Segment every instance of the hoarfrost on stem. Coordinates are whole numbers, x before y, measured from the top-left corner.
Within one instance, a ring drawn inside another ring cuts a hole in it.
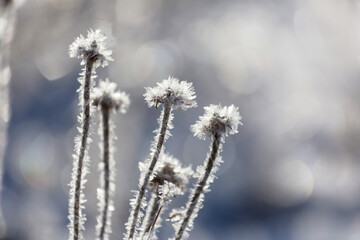
[[[199,118],[199,119],[191,128],[195,135],[201,139],[212,138],[212,143],[210,146],[210,151],[208,154],[203,166],[197,168],[196,176],[198,177],[198,181],[194,188],[193,188],[187,203],[183,211],[175,213],[182,217],[179,222],[173,224],[176,231],[174,240],[180,240],[187,239],[193,227],[195,218],[196,218],[204,200],[204,193],[210,191],[210,184],[214,181],[216,172],[219,166],[222,161],[219,155],[222,150],[222,144],[226,136],[237,133],[238,132],[237,128],[240,123],[241,117],[238,111],[238,108],[232,105],[228,107],[223,107],[220,105],[212,105],[205,107],[205,114]]]
[[[102,143],[100,147],[102,151],[102,162],[99,163],[100,179],[100,185],[97,191],[99,214],[97,219],[96,234],[98,240],[105,240],[109,239],[109,235],[111,232],[111,216],[114,209],[113,198],[115,190],[115,184],[114,180],[115,176],[115,162],[113,158],[114,149],[112,143],[115,137],[114,130],[115,126],[110,119],[110,112],[113,110],[119,110],[124,113],[125,113],[130,103],[128,95],[122,92],[115,91],[116,89],[116,84],[111,82],[107,79],[104,81],[100,81],[99,86],[94,89],[94,93],[93,104],[101,110],[101,123],[99,129],[99,134],[101,135]]]
[[[104,81],[100,81],[98,87],[94,89],[93,98],[93,104],[96,106],[104,106],[109,109],[119,110],[122,113],[126,113],[127,110],[130,104],[130,100],[128,95],[124,92],[116,91],[117,84],[113,82],[110,82],[108,78]]]
[[[185,191],[185,187],[193,173],[191,166],[186,167],[182,167],[180,161],[172,156],[163,152],[160,156],[159,163],[155,170],[155,175],[149,184],[150,191],[153,191],[152,196],[141,228],[142,232],[141,236],[145,236],[153,228],[151,235],[152,239],[156,239],[156,229],[160,227],[161,219],[160,213],[158,214],[159,209],[162,209],[171,202],[172,198],[178,195],[183,195]],[[141,162],[139,167],[142,169],[145,165]]]
[[[86,64],[87,60],[92,59],[94,60],[95,67],[101,66],[104,67],[108,65],[108,62],[113,60],[111,56],[112,51],[106,48],[105,42],[107,38],[99,29],[94,31],[95,30],[89,29],[88,33],[86,38],[82,35],[76,38],[74,42],[70,45],[69,50],[69,54],[71,58],[77,58],[81,59],[81,64],[84,65]]]
[[[145,88],[146,92],[144,95],[145,99],[150,107],[155,106],[156,108],[161,104],[169,103],[174,109],[178,109],[180,106],[184,110],[193,107],[197,106],[195,99],[196,98],[195,94],[194,89],[191,82],[179,81],[179,79],[168,76],[170,77],[168,79],[164,80],[160,83],[157,83],[157,87],[149,88],[151,87]]]
[[[223,107],[219,104],[220,105],[215,105],[211,104],[211,105],[204,107],[205,112],[203,116],[200,116],[198,121],[193,125],[192,124],[191,129],[195,136],[199,137],[201,139],[205,140],[206,138],[210,138],[217,133],[221,135],[227,136],[238,132],[238,125],[243,123],[240,122],[241,118],[239,113],[238,108],[233,105]]]
[[[69,53],[70,57],[76,57],[81,59],[81,64],[85,66],[78,79],[81,85],[78,90],[79,96],[79,104],[81,107],[81,111],[78,120],[81,125],[79,129],[79,135],[75,139],[75,150],[72,175],[70,185],[69,216],[70,223],[69,225],[69,240],[73,239],[76,240],[83,239],[82,232],[80,231],[84,230],[84,223],[86,219],[85,215],[82,211],[84,207],[83,203],[86,202],[83,191],[86,181],[86,176],[88,172],[89,159],[88,152],[90,140],[90,126],[92,111],[91,105],[90,105],[92,90],[94,83],[93,79],[96,77],[95,72],[96,68],[100,66],[105,67],[111,59],[111,51],[106,49],[105,44],[106,37],[98,30],[94,31],[89,29],[87,38],[85,38],[81,35],[69,46]]]
[[[158,120],[160,127],[155,131],[156,135],[152,144],[150,157],[145,162],[145,167],[141,174],[139,182],[139,190],[136,194],[134,200],[131,200],[131,205],[132,207],[128,221],[126,225],[127,232],[124,239],[130,240],[137,237],[137,231],[140,223],[143,215],[141,211],[147,203],[144,199],[149,180],[152,176],[161,151],[162,153],[164,141],[171,135],[167,130],[172,128],[171,122],[173,118],[172,109],[176,109],[180,108],[186,110],[197,105],[195,100],[196,96],[192,84],[185,81],[180,81],[175,78],[169,77],[168,79],[164,80],[155,87],[151,88],[145,88],[146,90],[144,96],[149,107],[155,106],[157,109],[159,105],[163,106],[162,112],[160,117]]]

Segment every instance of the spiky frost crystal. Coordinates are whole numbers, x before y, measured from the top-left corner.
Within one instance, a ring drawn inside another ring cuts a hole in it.
[[[108,78],[104,81],[100,81],[98,87],[94,89],[93,105],[98,106],[103,106],[109,109],[121,110],[119,111],[122,113],[126,113],[127,110],[130,104],[130,100],[128,95],[124,92],[116,91],[117,84],[113,82],[110,82]]]
[[[141,236],[151,235],[149,239],[153,240],[157,239],[156,234],[157,230],[161,225],[162,218],[161,214],[167,207],[174,197],[178,195],[183,195],[185,192],[185,187],[193,173],[191,166],[183,168],[179,160],[170,155],[165,153],[161,153],[157,167],[155,169],[155,174],[149,183],[149,187],[152,192],[152,194],[141,229]],[[144,163],[140,163],[139,166],[142,172],[145,168]]]
[[[113,60],[111,57],[112,51],[106,48],[105,43],[107,38],[99,29],[94,31],[91,28],[88,32],[86,39],[82,34],[76,38],[74,42],[70,45],[69,50],[69,54],[71,58],[79,58],[82,60],[81,63],[83,65],[90,59],[94,61],[95,67],[101,66],[104,67],[108,65],[108,62]]]
[[[150,187],[152,191],[157,191],[161,185],[165,182],[169,182],[174,184],[178,188],[181,190],[182,194],[184,193],[185,187],[189,180],[189,177],[194,173],[190,166],[183,168],[181,165],[180,161],[176,158],[166,153],[162,153],[160,156],[159,163],[156,168],[154,178],[150,182]]]
[[[149,107],[155,106],[157,108],[160,104],[164,104],[169,103],[174,109],[178,109],[180,106],[184,110],[193,107],[197,106],[195,99],[196,98],[195,94],[194,89],[191,83],[184,81],[180,81],[176,78],[170,77],[168,79],[164,80],[160,83],[157,83],[157,86],[152,88],[147,87],[144,96],[147,103]]]
[[[198,121],[193,125],[192,124],[191,129],[195,136],[199,137],[201,139],[211,138],[214,134],[218,134],[226,136],[237,133],[238,131],[238,125],[243,123],[240,122],[241,118],[237,107],[234,106],[234,105],[222,107],[221,105],[214,105],[212,104],[204,108],[205,112],[203,116],[200,116]]]

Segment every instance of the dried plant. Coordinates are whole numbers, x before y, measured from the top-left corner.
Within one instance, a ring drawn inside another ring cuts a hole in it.
[[[160,155],[159,163],[155,171],[155,175],[150,182],[149,187],[152,193],[143,222],[140,235],[144,239],[149,238],[156,239],[156,229],[160,227],[161,219],[160,215],[166,205],[168,205],[173,197],[177,195],[182,195],[185,193],[186,185],[188,182],[190,176],[192,176],[193,172],[190,166],[185,168],[182,167],[179,160],[170,155],[164,153]]]
[[[94,89],[94,93],[93,104],[99,108],[101,112],[101,123],[99,129],[99,133],[101,136],[102,144],[100,144],[102,152],[102,162],[99,163],[100,179],[100,185],[97,191],[98,199],[99,215],[97,219],[96,234],[98,240],[109,239],[109,235],[111,232],[111,216],[114,208],[112,199],[115,189],[114,177],[115,179],[115,163],[113,157],[113,148],[112,141],[115,136],[114,133],[114,125],[110,119],[110,115],[111,111],[120,110],[121,113],[126,113],[128,107],[130,103],[128,95],[123,92],[115,92],[116,84],[107,80],[105,81],[99,81],[99,87]]]
[[[212,138],[212,143],[210,147],[210,151],[203,166],[197,168],[197,173],[198,181],[191,194],[185,209],[181,214],[182,217],[179,222],[174,224],[175,230],[176,228],[175,240],[187,239],[189,232],[193,227],[194,221],[202,205],[204,198],[204,193],[209,191],[210,185],[216,176],[214,175],[222,161],[219,155],[221,151],[224,140],[228,135],[238,133],[237,129],[241,119],[237,108],[232,105],[228,107],[223,107],[220,105],[211,105],[205,108],[205,114],[199,118],[199,119],[191,128],[195,135],[201,139]]]
[[[131,212],[126,226],[127,232],[124,238],[129,240],[137,238],[138,227],[139,227],[143,214],[140,209],[146,206],[145,196],[146,190],[149,180],[152,176],[164,143],[170,134],[167,130],[173,127],[171,123],[173,118],[172,109],[182,108],[184,110],[196,106],[195,97],[195,93],[193,89],[192,84],[185,81],[179,81],[178,79],[169,77],[168,79],[163,81],[153,88],[146,88],[146,92],[144,95],[149,107],[155,106],[157,109],[159,105],[163,106],[162,112],[158,122],[160,126],[159,129],[155,130],[156,135],[151,147],[151,153],[149,158],[145,160],[145,167],[141,174],[139,185],[139,191],[136,192],[135,198],[130,201],[131,205]]]
[[[75,140],[75,151],[69,203],[69,221],[70,239],[76,240],[83,239],[82,232],[86,218],[82,211],[85,198],[83,191],[89,164],[88,151],[92,105],[98,108],[101,113],[99,132],[101,139],[102,160],[99,164],[100,181],[97,193],[99,213],[96,228],[96,240],[107,240],[111,231],[111,217],[114,206],[113,198],[115,189],[115,165],[112,142],[116,137],[113,131],[115,126],[110,119],[110,113],[118,110],[124,114],[130,103],[128,95],[122,92],[116,92],[116,84],[108,80],[100,81],[98,87],[92,91],[95,75],[95,69],[100,66],[105,67],[111,59],[111,51],[106,48],[104,43],[107,38],[98,30],[94,31],[90,30],[86,38],[81,35],[70,46],[69,55],[81,59],[81,64],[86,66],[78,79],[81,85],[78,91],[80,103],[82,110],[78,119],[81,125],[79,129],[79,135]],[[149,107],[162,107],[161,115],[158,120],[159,128],[154,131],[156,135],[151,145],[149,157],[143,162],[139,163],[140,172],[139,189],[135,194],[135,198],[130,200],[131,210],[126,226],[125,240],[153,240],[157,239],[156,233],[161,223],[161,216],[172,200],[178,195],[183,195],[189,179],[193,174],[191,167],[183,168],[178,160],[165,152],[163,145],[171,134],[173,115],[172,110],[196,107],[195,94],[192,83],[170,77],[151,88],[147,88],[144,97]],[[220,153],[225,139],[228,135],[237,133],[237,129],[241,119],[237,108],[232,105],[224,108],[220,105],[211,105],[205,108],[205,114],[190,128],[199,139],[212,139],[210,151],[203,166],[199,166],[194,176],[199,179],[190,195],[186,207],[171,210],[170,218],[176,231],[174,239],[179,240],[187,238],[204,199],[204,193],[208,191],[221,161]],[[151,192],[149,204],[147,204],[147,191]],[[146,213],[143,219],[146,206]]]
[[[84,229],[84,223],[87,217],[82,212],[83,204],[86,200],[83,191],[86,180],[86,176],[88,172],[88,167],[89,161],[88,152],[90,121],[92,112],[90,103],[91,99],[91,90],[94,84],[95,72],[96,68],[100,66],[105,67],[111,59],[111,51],[105,47],[105,43],[106,37],[98,30],[94,31],[90,30],[86,38],[81,35],[70,45],[69,54],[72,58],[76,57],[81,59],[81,65],[86,65],[78,80],[81,85],[79,89],[78,88],[80,105],[82,109],[78,120],[81,126],[79,129],[79,135],[75,140],[75,149],[72,178],[70,185],[69,216],[70,223],[69,226],[70,234],[69,239],[75,239],[73,240],[83,239],[81,231]]]

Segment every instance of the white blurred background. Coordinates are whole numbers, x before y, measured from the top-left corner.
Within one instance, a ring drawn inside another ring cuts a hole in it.
[[[153,85],[170,75],[194,83],[199,108],[175,112],[173,135],[165,145],[166,150],[185,163],[195,167],[205,160],[209,142],[199,140],[192,136],[189,128],[203,112],[202,106],[219,103],[238,106],[244,122],[238,134],[228,138],[224,146],[222,166],[196,222],[189,240],[360,240],[360,0],[226,0],[222,1],[156,0],[26,0],[17,10],[17,18],[10,50],[11,81],[10,88],[12,114],[9,121],[8,142],[5,154],[2,205],[7,228],[2,234],[2,239],[30,240],[35,239],[67,239],[68,193],[72,162],[73,142],[76,131],[78,110],[76,91],[79,85],[76,80],[81,69],[78,60],[69,58],[67,50],[74,38],[90,29],[102,29],[108,37],[114,60],[107,68],[98,70],[99,78],[109,78],[130,95],[132,103],[127,114],[115,116],[117,140],[115,158],[117,163],[116,192],[112,239],[121,239],[129,208],[130,190],[136,189],[139,175],[137,164],[147,156],[159,113],[156,109],[148,109],[143,99],[144,87]],[[91,149],[91,172],[86,188],[86,239],[94,238],[99,153],[97,131],[98,117],[95,116]],[[161,240],[174,234],[170,224],[165,222],[159,234]],[[177,207],[184,205],[185,197],[177,199],[172,206]]]

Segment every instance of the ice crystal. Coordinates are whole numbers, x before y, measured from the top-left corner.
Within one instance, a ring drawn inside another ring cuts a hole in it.
[[[149,107],[155,106],[157,108],[161,104],[170,104],[174,109],[178,109],[180,106],[184,110],[197,106],[195,99],[196,98],[195,94],[194,89],[191,83],[184,81],[179,81],[178,79],[171,77],[167,78],[169,79],[164,80],[160,83],[157,83],[157,87],[149,88],[151,87],[145,88],[146,92],[144,95],[145,99],[147,102]]]
[[[193,172],[190,166],[185,168],[182,167],[179,160],[168,154],[162,153],[159,159],[159,163],[155,170],[155,175],[152,179],[149,184],[150,189],[153,193],[141,228],[142,233],[141,235],[143,236],[150,231],[154,221],[156,221],[156,223],[153,227],[151,239],[156,239],[156,231],[161,225],[161,215],[157,213],[161,208],[163,211],[166,207],[176,195],[183,195],[185,191],[185,187],[188,182],[190,176],[192,176]],[[144,169],[144,163],[139,164],[140,169]]]
[[[181,188],[180,188],[173,183],[165,180],[163,184],[159,186],[159,193],[161,201],[161,205],[168,204],[175,196],[180,195],[184,193]]]
[[[112,51],[107,49],[105,45],[106,36],[99,30],[93,31],[91,28],[88,32],[86,39],[82,34],[76,38],[74,42],[70,45],[69,50],[69,54],[72,59],[76,57],[82,59],[81,64],[83,65],[89,60],[94,61],[95,67],[101,66],[104,67],[108,65],[108,62],[113,60],[111,57]]]
[[[97,220],[96,235],[98,240],[105,240],[109,239],[109,235],[111,232],[111,218],[114,208],[113,199],[115,188],[115,162],[113,158],[114,149],[113,145],[113,141],[115,137],[114,130],[115,126],[110,119],[110,114],[111,110],[116,110],[120,109],[121,112],[125,113],[130,102],[128,95],[121,92],[115,92],[116,84],[110,82],[108,79],[100,82],[98,87],[94,89],[94,93],[93,104],[101,110],[101,123],[99,126],[99,133],[101,137],[102,143],[100,146],[102,153],[102,162],[99,163],[100,179],[100,185],[97,192],[99,213]]]
[[[218,134],[226,136],[237,133],[238,125],[243,123],[240,122],[241,118],[239,113],[238,108],[233,105],[223,107],[219,104],[220,105],[214,105],[212,104],[204,108],[205,112],[203,116],[200,116],[199,120],[195,124],[191,126],[191,130],[193,131],[194,135],[202,139],[211,138],[214,134]]]
[[[162,153],[159,160],[159,164],[156,169],[154,178],[150,182],[150,187],[152,191],[158,190],[159,186],[163,185],[165,181],[170,182],[176,185],[183,193],[185,189],[185,187],[188,182],[189,178],[193,173],[193,171],[190,166],[183,168],[179,160],[172,156],[166,153]]]
[[[90,29],[86,39],[81,35],[70,45],[69,50],[70,57],[77,57],[81,59],[81,64],[85,66],[78,79],[81,84],[80,88],[78,89],[79,97],[79,104],[81,107],[81,111],[78,120],[81,125],[79,129],[79,135],[75,140],[75,149],[74,162],[72,177],[70,184],[69,218],[70,222],[69,226],[70,234],[69,239],[80,240],[78,239],[83,239],[82,232],[86,218],[82,211],[84,208],[85,196],[83,192],[86,181],[86,176],[88,172],[89,158],[88,154],[90,139],[90,124],[92,112],[92,107],[90,103],[92,95],[92,90],[94,83],[93,79],[96,77],[95,70],[98,66],[106,66],[111,59],[111,51],[106,49],[104,42],[106,38],[99,30],[94,31]]]
[[[130,100],[128,94],[127,94],[123,92],[115,91],[116,87],[117,87],[116,83],[112,82],[111,83],[108,78],[104,81],[100,81],[98,87],[94,89],[93,105],[98,106],[102,106],[107,108],[110,109],[120,110],[121,113],[126,113],[127,110],[130,104]]]
[[[219,155],[222,150],[222,144],[226,136],[237,133],[237,129],[241,119],[237,108],[232,105],[228,107],[223,107],[220,105],[212,105],[205,107],[205,114],[199,118],[199,119],[191,128],[195,135],[201,139],[212,138],[212,143],[210,146],[210,151],[208,154],[203,166],[198,167],[196,175],[198,181],[194,188],[193,188],[187,203],[183,211],[178,211],[176,214],[180,216],[180,221],[173,224],[176,231],[174,240],[183,240],[188,238],[190,232],[194,226],[194,221],[203,205],[204,198],[204,194],[210,191],[210,184],[214,181],[217,170],[222,161]]]

